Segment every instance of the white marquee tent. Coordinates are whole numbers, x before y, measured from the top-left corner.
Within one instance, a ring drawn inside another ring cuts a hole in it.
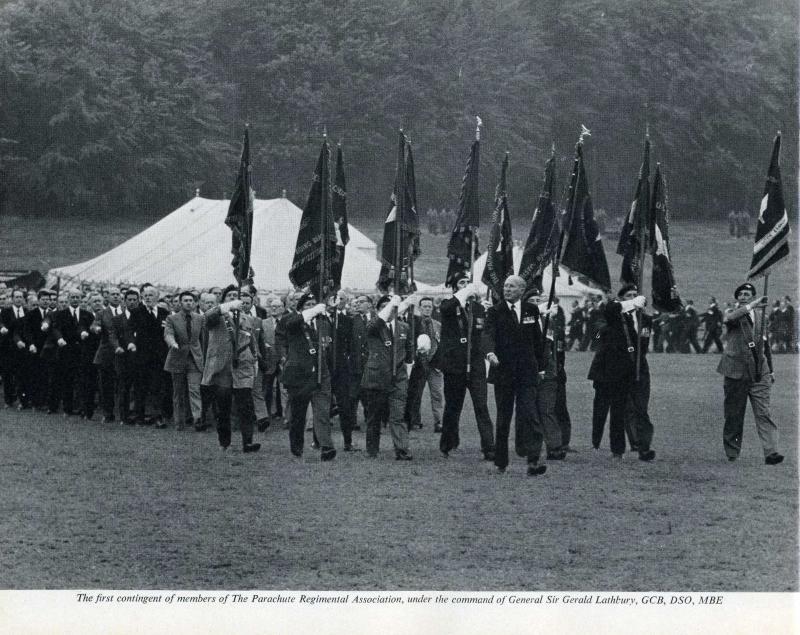
[[[50,274],[66,280],[120,283],[150,283],[167,286],[199,288],[232,283],[231,231],[224,223],[229,204],[229,200],[212,200],[198,196],[135,236],[107,252],[84,262],[51,270]],[[292,288],[288,276],[302,213],[301,209],[285,198],[255,201],[251,265],[255,273],[255,284],[261,289],[279,290]],[[347,249],[341,285],[345,288],[370,290],[374,288],[381,264],[376,260],[376,244],[350,224],[350,240]]]

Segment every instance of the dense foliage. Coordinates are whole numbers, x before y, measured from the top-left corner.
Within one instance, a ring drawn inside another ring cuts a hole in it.
[[[649,125],[655,161],[661,161],[669,182],[672,212],[679,217],[722,217],[732,208],[756,209],[776,129],[784,132],[783,174],[793,177],[797,168],[797,4],[791,0],[762,3],[721,0],[676,5],[672,0],[448,0],[322,0],[258,3],[248,0],[96,0],[16,0],[0,5],[0,212],[30,213],[162,214],[187,199],[198,187],[205,196],[219,197],[233,186],[243,124],[249,121],[254,152],[254,181],[259,197],[277,197],[283,189],[302,205],[324,128],[344,145],[353,217],[383,214],[392,182],[395,130],[403,125],[414,144],[420,207],[455,205],[477,113],[483,120],[482,191],[487,220],[502,153],[511,152],[509,191],[512,213],[521,217],[531,212],[552,142],[557,145],[561,188],[566,183],[574,144],[582,123],[593,132],[586,144],[587,168],[596,205],[620,214],[633,195],[645,128]],[[797,180],[785,177],[787,200],[794,201]]]

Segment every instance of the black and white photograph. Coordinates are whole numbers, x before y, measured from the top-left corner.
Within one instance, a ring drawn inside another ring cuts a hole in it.
[[[800,9],[797,0],[675,2],[671,0],[306,0],[1,0],[0,10],[0,385],[0,632],[474,633],[513,632],[679,633],[800,632],[798,517],[798,197]]]

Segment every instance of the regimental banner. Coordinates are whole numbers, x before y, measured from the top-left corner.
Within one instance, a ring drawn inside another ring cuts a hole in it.
[[[524,247],[519,271],[519,275],[526,280],[528,291],[535,287],[541,291],[541,281],[544,270],[548,264],[556,258],[557,254],[560,231],[555,205],[553,199],[555,171],[555,156],[553,151],[545,166],[544,179],[536,210],[533,215],[530,230]],[[557,276],[557,266],[555,270]]]

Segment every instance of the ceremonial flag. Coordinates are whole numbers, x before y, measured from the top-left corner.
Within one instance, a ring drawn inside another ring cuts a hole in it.
[[[497,186],[495,196],[495,207],[492,218],[492,224],[487,251],[487,257],[481,281],[493,290],[497,298],[503,298],[503,286],[506,278],[513,274],[513,251],[512,228],[507,199],[507,172],[509,161],[508,153],[506,153],[502,166],[500,179]]]
[[[456,275],[460,273],[470,273],[470,266],[479,253],[478,249],[477,230],[479,223],[479,134],[475,134],[477,139],[473,142],[462,183],[458,213],[447,248],[447,254],[449,261],[445,282],[449,286]]]
[[[411,262],[415,261],[421,252],[420,245],[420,239],[419,220],[417,204],[414,162],[412,148],[410,141],[406,138],[405,152],[406,167],[405,171],[406,185],[405,227],[407,232],[410,236]]]
[[[589,192],[582,150],[582,144],[578,142],[570,183],[564,228],[565,242],[559,261],[563,266],[585,283],[607,292],[611,290],[610,276],[601,237],[594,217],[592,202]]]
[[[543,272],[548,263],[554,260],[557,251],[560,231],[555,207],[553,201],[555,166],[555,155],[553,151],[545,166],[544,179],[537,206],[533,216],[530,230],[524,247],[519,271],[519,275],[525,279],[529,290],[535,286],[541,291],[541,281]],[[553,265],[557,276],[557,264]]]
[[[648,137],[645,141],[644,157],[640,169],[636,192],[629,211],[622,228],[617,248],[617,253],[623,256],[620,280],[621,284],[633,284],[640,285],[643,273],[645,249],[649,242],[648,234],[650,227],[650,222],[647,217],[650,209],[649,174],[650,142]]]
[[[232,236],[232,244],[231,251],[233,255],[232,264],[234,277],[239,285],[252,281],[253,275],[250,265],[253,218],[253,207],[254,193],[251,187],[251,173],[249,139],[249,129],[245,128],[240,166],[225,222],[231,228]]]
[[[340,144],[337,149],[334,183],[332,189],[332,211],[337,240],[336,247],[336,259],[332,266],[333,292],[341,288],[341,279],[345,255],[345,248],[349,241],[349,229],[347,215],[347,196],[346,183],[343,162],[343,153]]]
[[[662,312],[672,313],[681,309],[683,304],[677,292],[670,252],[669,229],[666,183],[660,168],[657,163],[653,181],[650,215],[652,232],[652,258],[653,262],[652,281],[652,295],[654,308]]]
[[[414,292],[414,287],[409,275],[409,270],[414,257],[414,246],[418,241],[419,230],[416,215],[416,209],[412,213],[411,207],[416,205],[415,199],[416,195],[415,186],[413,191],[409,191],[407,173],[409,165],[407,152],[411,149],[402,130],[399,135],[396,175],[394,186],[390,201],[390,208],[385,221],[381,253],[381,268],[377,285],[378,289],[385,294],[391,286],[393,292],[402,295]],[[413,172],[413,157],[410,166]]]
[[[332,213],[330,170],[330,148],[326,138],[323,142],[313,177],[308,199],[301,218],[293,261],[289,273],[290,281],[298,288],[309,285],[317,300],[321,301],[333,290],[333,281],[331,275],[336,257],[337,238]]]
[[[780,131],[775,138],[769,169],[760,206],[756,230],[752,261],[747,277],[751,279],[767,274],[773,265],[789,254],[788,238],[790,230],[783,197],[780,167],[780,154],[781,136]]]

